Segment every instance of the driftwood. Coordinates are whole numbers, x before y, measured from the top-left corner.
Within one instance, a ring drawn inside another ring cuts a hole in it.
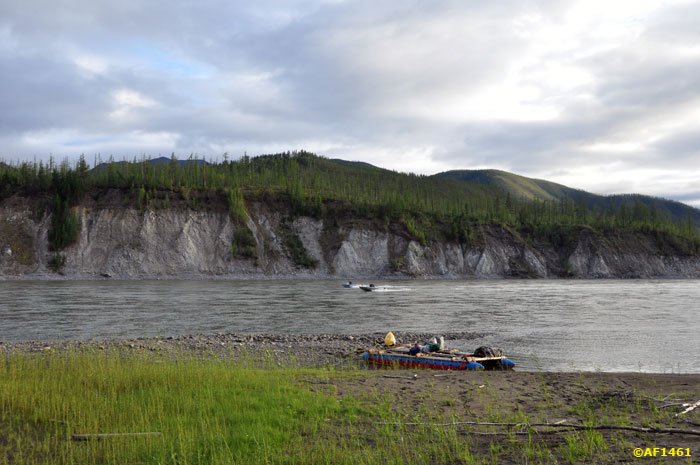
[[[687,402],[685,402],[681,399],[669,399],[670,395],[662,399],[658,399],[647,396],[640,396],[657,402],[661,402],[665,404],[657,408],[662,409],[673,407],[685,407],[687,408],[683,411],[675,414],[675,417],[682,415],[700,407],[700,400],[692,404]]]
[[[682,402],[682,399],[678,398],[671,398],[676,394],[672,393],[661,399],[654,397],[646,395],[637,395],[637,397],[643,398],[654,401],[659,402]],[[629,393],[633,395],[635,394]]]
[[[97,440],[109,438],[119,437],[140,436],[144,436],[161,435],[161,432],[138,432],[134,433],[106,433],[84,434],[72,434],[70,437],[71,440],[78,441]]]
[[[675,403],[667,403],[657,408],[659,409],[659,410],[667,408],[681,406],[685,407],[689,405],[690,404],[678,402],[673,402]]]
[[[681,406],[687,407],[685,411],[676,414],[675,416],[677,417],[681,415],[685,414],[699,407],[700,407],[700,400],[699,400],[693,404],[684,404]]]
[[[483,436],[505,436],[518,435],[522,436],[535,434],[539,435],[548,434],[560,434],[571,430],[555,430],[542,430],[520,431],[513,431],[491,432],[460,432],[463,434]]]
[[[669,428],[645,427],[624,426],[612,425],[600,425],[588,426],[582,425],[564,424],[560,421],[555,423],[503,423],[485,422],[466,421],[462,422],[440,423],[420,423],[416,422],[410,423],[378,423],[383,424],[411,426],[419,425],[424,426],[454,426],[463,425],[486,426],[498,426],[528,428],[539,427],[560,428],[564,430],[617,430],[630,431],[653,434],[680,434],[700,436],[700,430]],[[541,433],[546,433],[550,431],[532,430],[532,432]],[[509,432],[500,432],[496,434],[513,434]],[[519,433],[529,433],[520,431]]]
[[[639,396],[639,397],[648,399],[656,402],[660,402],[665,404],[657,408],[662,409],[673,407],[685,407],[687,408],[683,411],[675,414],[675,417],[678,417],[692,411],[700,406],[700,400],[694,403],[689,403],[685,402],[681,399],[675,398],[670,398],[675,394],[671,394],[661,399],[660,399],[644,395]]]

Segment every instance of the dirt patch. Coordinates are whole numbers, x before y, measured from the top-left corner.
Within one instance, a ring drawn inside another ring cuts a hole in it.
[[[477,458],[505,463],[573,463],[635,463],[634,448],[680,448],[700,458],[700,438],[696,435],[674,434],[652,434],[621,430],[571,430],[528,425],[539,423],[582,426],[620,425],[646,427],[659,427],[700,431],[700,408],[681,415],[685,404],[700,401],[700,375],[611,373],[441,372],[426,370],[376,370],[363,377],[333,379],[332,383],[339,398],[348,395],[363,398],[368,402],[389,398],[396,418],[403,428],[425,428],[433,424],[437,428],[455,428],[459,435],[467,438]],[[688,463],[686,458],[657,456],[645,459],[645,463],[666,463],[669,459],[675,463]],[[597,449],[586,452],[586,442],[590,436],[596,440]],[[493,423],[489,425],[459,424],[462,422]],[[578,450],[583,450],[580,460],[573,460]],[[573,437],[583,445],[575,447]],[[542,455],[528,458],[528,454]]]
[[[0,221],[0,254],[11,256],[18,263],[28,266],[36,263],[34,237],[24,223],[11,223],[7,221]]]
[[[334,259],[346,238],[345,231],[341,229],[336,219],[323,219],[323,228],[319,238],[319,240],[325,262],[332,265]]]

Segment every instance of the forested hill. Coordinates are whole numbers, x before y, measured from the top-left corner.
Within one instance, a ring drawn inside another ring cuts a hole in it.
[[[76,240],[78,223],[74,208],[87,198],[98,199],[110,190],[120,190],[125,199],[122,205],[135,207],[139,211],[175,208],[206,209],[224,206],[237,224],[245,224],[251,202],[262,201],[289,211],[293,217],[304,216],[333,221],[350,218],[372,222],[378,228],[402,228],[408,236],[423,244],[433,241],[450,241],[468,245],[477,240],[479,226],[488,225],[506,227],[520,235],[562,242],[576,230],[584,228],[603,233],[624,232],[651,234],[662,244],[672,244],[674,253],[700,255],[700,238],[696,224],[698,211],[682,204],[643,196],[600,197],[567,187],[496,171],[477,172],[465,180],[466,171],[429,176],[399,173],[365,164],[333,160],[302,151],[214,162],[202,160],[148,159],[94,164],[99,167],[92,170],[83,157],[76,163],[38,163],[0,164],[0,200],[13,196],[29,197],[40,203],[37,210],[51,212],[52,224],[49,233],[50,250],[60,250]]]
[[[436,174],[435,177],[460,180],[469,183],[475,183],[487,186],[493,186],[516,197],[533,200],[554,201],[565,199],[570,199],[576,202],[584,202],[588,209],[606,210],[611,209],[618,211],[622,205],[626,205],[634,209],[635,204],[641,203],[647,210],[657,209],[660,214],[665,215],[677,221],[684,219],[690,214],[695,224],[700,227],[700,211],[680,202],[656,197],[638,194],[620,194],[603,196],[544,180],[526,177],[500,170],[486,169],[484,170],[454,170]]]
[[[482,170],[454,170],[436,174],[435,177],[455,179],[471,183],[494,186],[517,197],[533,200],[537,199],[548,201],[558,200],[562,198],[580,199],[584,196],[591,195],[581,190],[570,188],[566,186],[548,181],[526,177],[504,171],[492,169],[484,169]]]

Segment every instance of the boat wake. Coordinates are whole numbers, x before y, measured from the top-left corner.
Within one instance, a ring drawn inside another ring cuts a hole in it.
[[[377,287],[371,288],[372,293],[373,292],[403,292],[412,290],[411,288],[407,287],[406,287],[381,286],[383,287]]]
[[[343,287],[347,289],[360,289],[367,292],[401,292],[413,290],[409,287],[395,286],[376,286],[372,284],[352,284],[351,282],[342,284]]]

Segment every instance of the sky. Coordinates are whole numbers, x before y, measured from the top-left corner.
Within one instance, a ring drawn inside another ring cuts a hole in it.
[[[0,160],[76,159],[83,153],[90,164],[96,159],[170,156],[219,159],[303,149],[328,157],[362,161],[397,171],[430,174],[453,169],[495,168],[555,182],[601,194],[638,193],[676,199],[700,208],[700,2],[634,0],[365,1],[321,0],[194,1],[170,0],[0,0]]]

